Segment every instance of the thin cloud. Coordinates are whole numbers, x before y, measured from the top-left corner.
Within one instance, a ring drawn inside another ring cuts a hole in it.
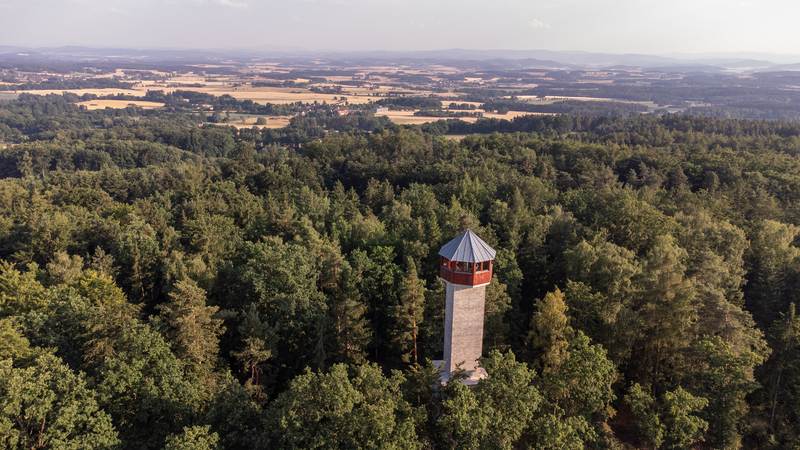
[[[248,0],[167,0],[170,4],[179,5],[188,2],[197,5],[213,5],[232,8],[236,8],[241,9],[249,7]]]
[[[247,2],[242,0],[214,0],[214,3],[218,4],[222,6],[236,8],[246,8],[249,6]]]
[[[547,23],[537,18],[533,18],[528,21],[528,25],[530,28],[537,29],[549,29],[551,28],[550,24]]]

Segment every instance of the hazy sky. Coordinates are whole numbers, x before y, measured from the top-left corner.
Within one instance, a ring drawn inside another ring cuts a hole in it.
[[[217,48],[337,50],[414,50],[456,48],[489,49],[541,49],[655,53],[660,54],[684,52],[759,52],[800,54],[800,0],[0,0],[0,45],[50,46],[67,45],[178,48]]]

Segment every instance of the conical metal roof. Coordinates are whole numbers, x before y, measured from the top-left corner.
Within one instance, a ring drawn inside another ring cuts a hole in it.
[[[439,251],[439,255],[452,261],[472,263],[494,260],[497,252],[470,230],[467,230],[443,246]]]

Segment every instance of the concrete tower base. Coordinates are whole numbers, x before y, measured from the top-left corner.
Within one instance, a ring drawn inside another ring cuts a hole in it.
[[[488,373],[481,367],[477,367],[473,370],[469,371],[464,371],[464,378],[459,381],[468,386],[474,386],[480,381],[488,377]],[[443,385],[447,384],[450,380],[452,374],[445,369],[445,360],[434,360],[433,363],[436,368],[439,369],[440,377],[440,383]]]
[[[478,365],[482,354],[484,317],[486,284],[475,286],[469,286],[446,282],[445,336],[444,343],[444,359],[439,362],[442,383],[446,383],[456,371],[463,370],[466,377],[463,382],[468,385],[473,385],[482,379],[486,377],[486,371]]]

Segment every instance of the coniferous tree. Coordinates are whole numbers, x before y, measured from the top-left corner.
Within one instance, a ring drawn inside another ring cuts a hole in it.
[[[800,256],[800,249],[794,245],[794,241],[800,232],[800,227],[766,219],[759,224],[751,237],[751,244],[748,258],[748,282],[745,288],[745,296],[748,309],[752,312],[755,319],[763,328],[768,327],[788,305],[791,300],[797,271],[796,262]]]
[[[770,331],[770,338],[774,351],[765,367],[764,386],[763,395],[766,401],[765,414],[767,418],[768,430],[771,440],[781,442],[795,442],[800,436],[800,431],[791,425],[800,418],[800,319],[797,315],[795,305],[791,303],[786,313],[773,324]]]
[[[511,300],[507,292],[505,284],[499,281],[495,275],[492,281],[486,288],[484,316],[484,353],[495,349],[503,351],[508,349],[510,328],[508,324],[508,314],[511,308]],[[437,305],[440,310],[442,305]]]
[[[0,319],[0,360],[8,360],[24,361],[32,357],[34,353],[29,341],[20,331],[18,325],[10,318]]]
[[[704,398],[695,396],[679,386],[674,390],[666,392],[659,398],[655,398],[650,391],[649,387],[644,387],[635,383],[629,390],[625,398],[625,402],[634,416],[638,435],[641,443],[652,448],[679,449],[690,448],[703,440],[703,435],[709,424],[699,417],[698,413],[707,406],[708,401]]]
[[[219,436],[215,433],[210,431],[209,426],[193,426],[191,427],[184,427],[182,433],[168,436],[165,443],[164,450],[218,450],[221,448],[219,444]]]
[[[528,339],[531,351],[535,354],[539,367],[545,372],[552,372],[557,370],[566,359],[568,355],[569,340],[573,331],[569,325],[566,313],[567,309],[564,294],[557,288],[554,292],[550,292],[537,304],[535,313],[531,320],[531,328]]]
[[[175,355],[186,363],[189,373],[198,378],[198,380],[208,382],[217,362],[219,350],[219,339],[224,330],[221,319],[215,317],[220,308],[206,305],[206,292],[190,279],[185,279],[178,282],[169,296],[169,302],[163,304],[158,307],[165,330],[165,334],[174,349]]]
[[[273,329],[262,320],[255,305],[251,305],[243,315],[242,321],[238,328],[238,332],[242,337],[242,342],[239,349],[232,352],[231,356],[235,359],[246,379],[244,386],[254,399],[264,400],[263,383],[261,377],[264,371],[264,364],[274,356],[270,345],[275,338]]]
[[[691,280],[686,278],[684,262],[686,255],[685,251],[678,247],[671,235],[657,237],[654,245],[646,255],[643,269],[638,281],[640,288],[638,301],[634,307],[636,316],[641,327],[637,332],[635,351],[639,356],[636,366],[639,379],[653,383],[662,383],[675,376],[693,336],[697,317],[694,288]]]
[[[339,286],[333,297],[330,311],[335,344],[334,354],[337,360],[357,364],[365,362],[366,351],[371,335],[365,316],[367,308],[358,289],[362,281],[360,275],[354,271],[350,264],[344,262],[340,276]]]
[[[394,340],[400,348],[403,362],[418,364],[418,346],[419,328],[424,318],[425,296],[425,289],[423,281],[418,278],[416,264],[409,257],[406,262],[406,273],[402,279],[398,301],[393,312],[395,324]]]

